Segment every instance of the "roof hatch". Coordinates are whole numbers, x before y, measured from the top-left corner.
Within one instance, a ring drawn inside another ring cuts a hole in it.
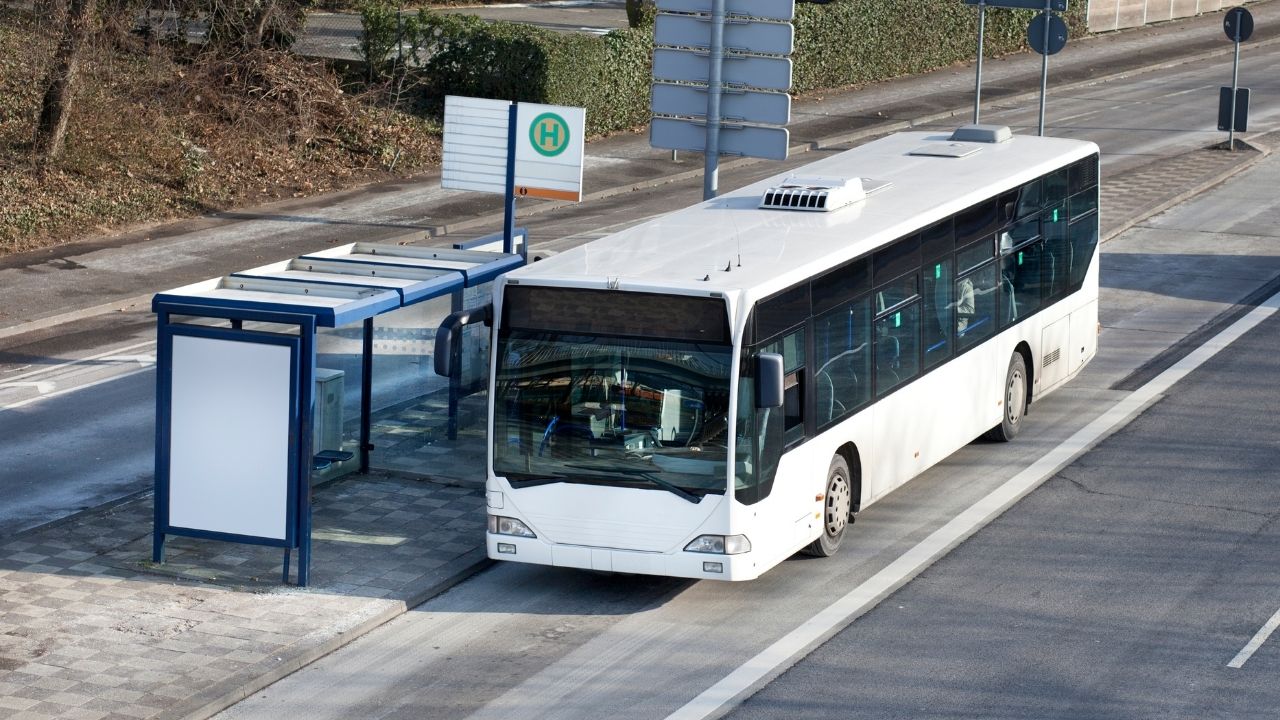
[[[980,152],[983,144],[998,144],[1012,140],[1012,131],[1006,126],[973,124],[959,127],[946,139],[937,138],[927,144],[911,150],[909,155],[954,158],[963,158]]]
[[[890,186],[891,182],[860,178],[810,177],[789,177],[780,185],[766,190],[759,207],[763,209],[798,210],[814,212],[832,212],[850,204],[862,201],[867,196]]]

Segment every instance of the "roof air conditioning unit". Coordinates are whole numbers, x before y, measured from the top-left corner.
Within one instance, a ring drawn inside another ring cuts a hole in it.
[[[867,194],[863,178],[799,177],[789,177],[781,185],[766,190],[759,207],[765,209],[798,210],[816,212],[830,212],[864,199]]]

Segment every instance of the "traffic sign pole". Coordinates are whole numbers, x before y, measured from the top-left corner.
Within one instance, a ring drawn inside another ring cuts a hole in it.
[[[1042,55],[1042,72],[1039,108],[1039,117],[1038,136],[1045,136],[1045,123],[1048,67],[1050,39],[1051,0],[1046,0],[1043,15],[1044,21],[1043,46],[1046,50]]]
[[[720,104],[722,85],[722,68],[724,56],[724,46],[723,41],[725,17],[725,0],[713,0],[711,26],[710,66],[708,77],[706,144],[704,171],[704,200],[715,198],[718,192],[718,180],[719,140],[721,119]]]
[[[1241,39],[1241,23],[1236,23],[1234,37],[1234,54],[1232,87],[1230,117],[1228,150],[1234,152],[1235,148],[1234,133],[1235,135],[1239,66]]]
[[[978,0],[978,28],[977,53],[973,123],[980,124],[980,109],[985,31],[986,0]]]

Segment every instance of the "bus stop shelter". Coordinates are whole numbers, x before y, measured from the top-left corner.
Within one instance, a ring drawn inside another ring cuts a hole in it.
[[[340,447],[316,447],[312,424],[315,399],[317,330],[358,323],[362,326],[360,426],[357,449],[360,472],[369,469],[374,317],[392,311],[487,283],[525,262],[519,253],[355,243],[158,293],[153,299],[158,334],[156,454],[153,562],[163,563],[166,536],[177,535],[284,548],[283,581],[288,582],[291,550],[298,549],[297,583],[305,587],[309,580],[311,520],[310,495],[312,473],[352,459],[355,454]]]

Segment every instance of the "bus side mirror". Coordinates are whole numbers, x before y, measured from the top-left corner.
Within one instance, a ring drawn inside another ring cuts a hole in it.
[[[760,409],[782,407],[784,403],[784,359],[782,355],[775,353],[758,353],[755,359],[755,386],[756,407]]]
[[[460,338],[462,327],[480,322],[492,326],[493,308],[491,303],[484,306],[457,311],[447,316],[437,331],[435,340],[434,367],[436,374],[450,378],[456,369],[454,365],[454,355],[461,350]]]

